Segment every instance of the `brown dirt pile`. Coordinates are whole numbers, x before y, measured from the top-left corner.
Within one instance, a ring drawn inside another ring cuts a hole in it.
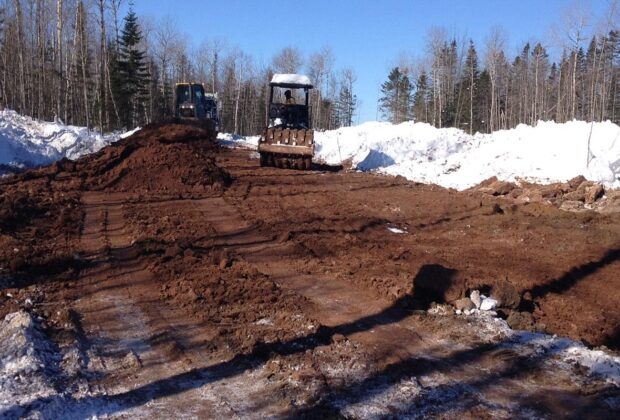
[[[45,176],[40,176],[38,171],[0,180],[0,280],[0,287],[28,286],[37,283],[39,279],[64,272],[77,264],[72,256],[73,250],[70,239],[78,235],[81,227],[82,215],[78,191],[74,189],[76,183],[66,179],[54,181]]]
[[[164,125],[150,124],[131,136],[103,149],[98,153],[79,160],[75,163],[75,170],[83,174],[86,189],[97,190],[105,189],[114,191],[141,192],[157,191],[178,193],[185,192],[203,192],[212,188],[219,189],[230,184],[231,180],[230,176],[215,164],[214,155],[218,148],[217,144],[204,140],[208,133],[201,128],[188,125],[170,124]]]

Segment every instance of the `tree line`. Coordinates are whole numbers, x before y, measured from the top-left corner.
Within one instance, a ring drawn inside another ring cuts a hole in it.
[[[379,108],[386,119],[395,123],[412,120],[429,123],[437,127],[458,127],[470,133],[492,131],[512,128],[521,123],[533,125],[540,120],[563,122],[575,119],[589,121],[609,120],[620,124],[620,31],[616,20],[618,3],[613,1],[610,5],[611,21],[600,34],[585,37],[586,20],[573,12],[565,28],[566,40],[557,61],[552,61],[547,47],[540,42],[522,44],[519,53],[512,57],[506,52],[506,37],[500,29],[495,28],[487,39],[484,59],[480,60],[477,47],[473,41],[461,42],[447,37],[442,29],[433,29],[428,36],[428,55],[413,65],[410,60],[392,68],[386,81],[382,84]]]
[[[299,49],[287,46],[277,53],[268,64],[262,64],[249,54],[220,40],[206,40],[196,46],[189,44],[187,38],[170,18],[154,21],[139,17],[130,5],[127,15],[120,16],[124,0],[0,0],[0,105],[43,120],[60,120],[67,124],[79,125],[102,131],[131,128],[173,116],[174,86],[176,82],[202,82],[208,92],[217,92],[221,108],[220,130],[245,135],[259,133],[265,126],[268,97],[268,83],[274,73],[306,72],[316,85],[309,98],[314,128],[330,129],[353,124],[359,104],[354,88],[356,76],[352,68],[336,69],[333,51],[326,47],[305,57]]]

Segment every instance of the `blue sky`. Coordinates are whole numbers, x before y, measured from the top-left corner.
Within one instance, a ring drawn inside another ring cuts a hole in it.
[[[156,18],[169,14],[174,18],[182,32],[188,34],[193,44],[198,45],[202,40],[217,38],[225,40],[229,46],[237,46],[260,62],[269,62],[274,53],[289,45],[298,47],[307,56],[326,45],[330,45],[335,55],[337,68],[348,66],[354,68],[358,77],[356,89],[362,104],[358,118],[359,122],[376,119],[380,84],[386,79],[389,69],[403,53],[415,56],[424,56],[428,29],[440,25],[451,35],[471,37],[475,41],[481,55],[485,38],[494,26],[501,26],[508,35],[508,51],[512,56],[525,41],[541,39],[551,45],[551,27],[560,23],[563,11],[576,2],[572,0],[368,0],[313,0],[307,1],[255,0],[134,0],[136,13]],[[594,25],[607,8],[608,0],[581,0],[592,12]]]

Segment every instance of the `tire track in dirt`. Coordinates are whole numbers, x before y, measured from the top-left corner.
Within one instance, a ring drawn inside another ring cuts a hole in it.
[[[130,237],[124,230],[123,201],[122,196],[113,196],[96,193],[85,193],[83,199],[85,210],[84,227],[80,242],[90,261],[90,267],[82,271],[80,280],[82,297],[75,302],[75,310],[80,314],[82,327],[87,333],[92,362],[89,368],[97,372],[100,379],[97,383],[98,392],[112,398],[137,387],[176,375],[193,367],[192,361],[180,348],[173,332],[177,328],[181,327],[183,332],[192,330],[186,319],[159,304],[156,296],[149,295],[148,289],[157,289],[157,283],[132,245]],[[171,397],[149,402],[138,410],[141,417],[152,411],[159,416],[176,417],[179,412],[184,412],[186,416],[219,413],[225,415],[230,413],[222,403],[217,411],[209,401],[222,402],[216,397],[205,398],[197,389],[180,398]]]
[[[100,412],[142,417],[191,418],[238,418],[259,415],[265,417],[284,412],[276,399],[264,405],[256,404],[269,399],[267,390],[274,385],[256,376],[252,371],[230,374],[218,371],[217,375],[226,379],[210,379],[209,368],[223,360],[214,360],[201,346],[212,337],[212,331],[182,311],[159,301],[159,287],[137,250],[132,247],[130,235],[125,231],[122,196],[87,193],[83,198],[85,209],[84,227],[81,242],[83,251],[87,253],[90,267],[82,271],[80,280],[82,297],[75,302],[75,310],[80,314],[81,326],[89,340],[85,347],[89,348],[90,369],[97,372],[101,379],[93,384],[96,392],[110,401],[109,408],[103,408]],[[191,200],[191,205],[210,211],[209,221],[222,230],[233,214],[221,199]],[[220,240],[219,245],[244,247],[245,240],[252,240],[252,235],[240,236],[233,240]],[[188,200],[170,200],[156,204],[171,209],[188,207]],[[175,383],[168,378],[188,375],[187,379]],[[248,230],[240,223],[233,233]],[[144,399],[147,403],[135,405],[135,399]]]
[[[570,410],[579,411],[593,403],[590,395],[578,395],[582,383],[565,370],[553,371],[554,353],[532,356],[539,351],[536,343],[511,341],[499,325],[484,318],[453,318],[409,309],[406,299],[391,300],[377,297],[375,293],[349,281],[327,274],[307,274],[295,256],[288,256],[291,241],[281,241],[257,232],[226,199],[218,199],[205,209],[217,232],[221,244],[236,253],[265,273],[282,288],[301,295],[313,302],[310,317],[318,320],[333,339],[351,341],[374,361],[373,371],[365,372],[366,377],[347,387],[333,386],[327,371],[325,398],[330,407],[345,416],[364,417],[375,411],[377,416],[392,410],[403,413],[415,414],[418,399],[430,401],[431,405],[421,408],[442,413],[442,404],[452,404],[450,409],[475,415],[481,412],[507,417],[514,411],[523,409],[514,402],[526,400],[525,405],[556,406],[556,413],[567,412],[561,408],[561,400],[572,399]],[[412,384],[404,371],[418,377]],[[310,410],[302,413],[314,416],[323,412]]]

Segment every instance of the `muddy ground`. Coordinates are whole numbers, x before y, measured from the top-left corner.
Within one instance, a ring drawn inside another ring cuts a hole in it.
[[[311,172],[260,167],[251,151],[225,149],[204,140],[200,128],[175,125],[151,126],[99,152],[74,162],[65,161],[0,180],[0,317],[21,309],[35,316],[41,330],[66,358],[72,354],[74,370],[55,382],[57,389],[80,389],[6,404],[4,415],[58,415],[59,400],[68,417],[83,418],[94,415],[178,417],[354,417],[398,416],[531,417],[611,416],[620,406],[618,385],[587,374],[579,364],[557,368],[559,347],[554,344],[540,346],[543,334],[516,335],[498,320],[504,318],[514,330],[553,334],[614,351],[620,349],[620,212],[615,211],[618,197],[580,179],[552,186],[516,185],[489,181],[464,193],[396,178],[315,165]],[[477,289],[499,300],[498,317],[456,315],[450,305]]]

